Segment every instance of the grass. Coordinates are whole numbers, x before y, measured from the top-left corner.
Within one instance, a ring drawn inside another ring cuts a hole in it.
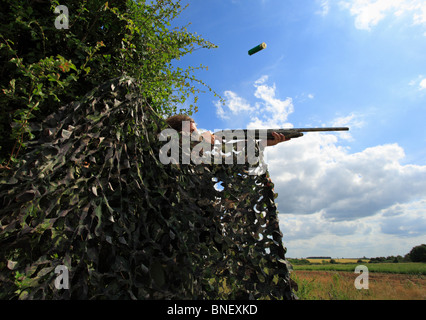
[[[293,264],[292,278],[298,285],[298,290],[295,294],[302,300],[426,300],[426,263],[367,263],[367,261],[358,262],[358,259],[334,259],[336,263],[331,263],[326,259],[309,259],[310,264]],[[355,280],[360,274],[354,274],[355,267],[360,265],[365,265],[368,269],[368,289],[356,289],[355,284]]]
[[[358,275],[351,272],[339,271],[323,271],[301,270],[295,270],[292,274],[292,278],[298,285],[298,290],[295,294],[302,300],[426,300],[426,277],[423,275],[417,275],[386,273],[369,273],[368,289],[356,289],[354,284],[355,280]]]

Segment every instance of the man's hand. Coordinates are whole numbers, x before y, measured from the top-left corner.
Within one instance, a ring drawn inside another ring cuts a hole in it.
[[[205,141],[213,145],[214,145],[215,141],[216,140],[221,141],[220,139],[210,132],[208,130],[207,132],[203,132],[201,135],[204,141]]]
[[[285,141],[289,141],[291,139],[286,139],[286,138],[283,134],[275,133],[277,132],[272,132],[272,134],[274,138],[273,140],[267,140],[267,146],[273,146],[277,144]]]

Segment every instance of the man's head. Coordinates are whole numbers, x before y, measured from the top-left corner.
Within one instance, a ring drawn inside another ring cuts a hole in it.
[[[189,121],[190,123],[190,130],[191,134],[192,132],[197,130],[195,122],[190,116],[182,114],[178,114],[180,115],[175,115],[168,118],[166,121],[170,127],[179,132],[182,132],[183,128],[182,127],[184,121]]]

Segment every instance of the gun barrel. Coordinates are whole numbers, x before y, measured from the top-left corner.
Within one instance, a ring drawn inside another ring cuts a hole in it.
[[[280,129],[283,130],[294,130],[300,132],[308,132],[327,131],[347,131],[350,129],[347,127],[323,127],[319,128],[297,128],[291,129],[293,128],[287,129]],[[272,129],[268,129],[268,131],[270,130],[274,130]]]
[[[321,127],[319,128],[295,128],[281,129],[283,128],[277,129],[258,129],[226,130],[220,131],[215,133],[215,135],[230,135],[230,139],[239,135],[239,133],[244,133],[244,137],[247,138],[248,133],[254,133],[254,138],[257,139],[263,138],[261,133],[266,131],[266,135],[267,139],[274,139],[273,132],[284,134],[288,138],[295,138],[303,136],[303,132],[315,132],[338,131],[347,131],[350,129],[347,127]],[[238,138],[235,139],[238,140]]]

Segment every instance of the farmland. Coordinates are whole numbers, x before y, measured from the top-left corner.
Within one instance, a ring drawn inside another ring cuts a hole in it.
[[[336,259],[334,264],[327,261],[313,261],[308,264],[303,265],[293,264],[292,278],[298,285],[298,290],[295,294],[302,300],[426,300],[426,263],[367,263],[367,261],[362,262],[357,259],[354,261]],[[368,289],[356,289],[354,283],[359,274],[354,273],[355,267],[362,264],[368,268]]]
[[[364,265],[367,267],[369,272],[386,273],[404,274],[421,275],[426,275],[426,263],[376,263],[372,264],[366,263],[339,263],[335,264],[320,264],[298,265],[293,265],[293,270],[300,270],[323,271],[339,271],[354,272],[356,266],[360,265]]]

